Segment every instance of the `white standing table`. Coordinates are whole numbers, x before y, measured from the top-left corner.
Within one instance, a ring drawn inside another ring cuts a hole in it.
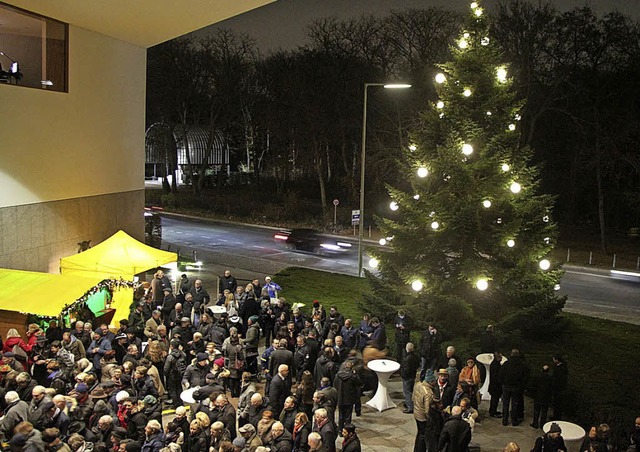
[[[483,353],[476,356],[476,361],[484,365],[486,370],[484,383],[483,384],[479,391],[482,397],[482,400],[491,400],[491,396],[488,391],[490,382],[490,365],[493,360],[493,353]],[[507,360],[507,358],[503,356],[501,362],[503,365]]]
[[[388,381],[391,375],[400,369],[400,365],[398,362],[386,359],[371,360],[367,365],[368,368],[376,373],[378,378],[378,384],[376,393],[371,400],[366,403],[367,405],[372,407],[381,412],[387,409],[394,408],[397,406],[391,399],[388,394]]]

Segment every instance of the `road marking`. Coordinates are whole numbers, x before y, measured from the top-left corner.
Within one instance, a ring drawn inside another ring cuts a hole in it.
[[[602,275],[590,273],[582,272],[568,270],[564,272],[566,273],[570,273],[588,276],[600,277],[601,278],[611,278],[611,276],[609,275]]]

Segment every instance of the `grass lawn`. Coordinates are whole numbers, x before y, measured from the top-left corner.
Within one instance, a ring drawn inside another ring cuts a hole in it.
[[[587,430],[590,426],[605,422],[613,428],[613,444],[623,448],[636,416],[640,416],[640,385],[637,381],[640,376],[640,326],[565,313],[560,319],[565,326],[563,333],[554,337],[541,337],[518,344],[501,344],[505,354],[515,345],[524,353],[534,378],[539,372],[543,364],[552,364],[551,355],[557,351],[565,356],[569,370],[569,394],[566,408],[567,418],[581,425]],[[356,326],[364,313],[357,306],[364,292],[371,290],[366,279],[294,267],[290,267],[278,273],[276,280],[283,288],[282,294],[289,303],[305,303],[304,311],[309,312],[313,300],[318,299],[327,309],[334,304],[346,318],[352,318]],[[474,356],[479,352],[477,338],[469,337],[446,338],[446,343],[455,345],[461,357]],[[389,349],[393,350],[393,329],[388,326]],[[411,339],[418,343],[421,331],[414,331]]]

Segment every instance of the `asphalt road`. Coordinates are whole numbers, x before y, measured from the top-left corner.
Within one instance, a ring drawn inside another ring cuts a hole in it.
[[[352,252],[333,256],[322,256],[287,250],[276,244],[273,238],[275,230],[270,228],[161,215],[162,247],[173,251],[180,250],[181,255],[195,255],[195,260],[202,260],[209,270],[219,275],[226,268],[232,268],[236,277],[246,279],[261,275],[272,274],[288,266],[295,266],[346,274],[357,275],[357,241],[354,236]],[[564,310],[595,317],[640,324],[640,277],[629,275],[613,275],[607,270],[565,266],[566,272],[562,280],[560,293],[569,296]],[[363,261],[366,267],[369,258],[365,255]]]

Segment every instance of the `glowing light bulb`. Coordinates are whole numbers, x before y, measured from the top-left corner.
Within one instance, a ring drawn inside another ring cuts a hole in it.
[[[374,258],[371,258],[369,261],[369,267],[374,269],[378,267],[379,263],[378,259]]]
[[[469,37],[470,39],[470,33],[466,32],[463,34],[463,37],[468,39]]]
[[[383,246],[387,244],[387,240],[385,238],[381,238],[379,241],[379,243],[382,247]]]
[[[498,224],[502,224],[503,221],[502,218],[501,219],[500,217],[496,219],[496,223]]]
[[[518,114],[516,114],[514,118],[516,121],[520,121],[521,120],[521,116]]]
[[[516,129],[516,128],[515,124],[509,124],[508,129],[511,131],[515,131]]]
[[[417,150],[417,146],[415,144],[411,144],[410,146],[409,144],[409,150],[411,151],[415,151]]]
[[[399,206],[396,201],[392,201],[389,206],[392,211],[397,211],[399,208]]]
[[[539,262],[539,266],[542,270],[546,270],[545,271],[549,269],[551,265],[549,260],[545,259],[544,259]]]
[[[411,284],[412,289],[417,292],[421,291],[423,288],[423,283],[419,280],[414,280]]]
[[[507,80],[507,71],[505,67],[501,66],[496,69],[496,74],[497,80],[501,83],[505,83]]]
[[[559,291],[561,287],[560,284],[555,284],[554,286],[554,290],[557,291]]]
[[[474,2],[471,3],[470,6],[471,9],[475,9],[478,8],[478,3],[474,1]]]
[[[488,286],[488,282],[486,279],[482,278],[483,279],[479,279],[476,283],[476,288],[481,291],[483,291],[487,290]]]
[[[489,45],[490,41],[490,38],[488,37],[483,37],[481,40],[481,45],[483,46],[485,46]]]
[[[440,84],[444,83],[446,80],[446,76],[442,73],[438,73],[435,77],[435,81]]]
[[[463,38],[458,41],[458,45],[460,49],[464,49],[468,48],[468,41],[465,39]]]
[[[470,97],[472,93],[470,89],[466,89],[463,91],[463,95],[466,97]]]
[[[492,116],[492,112],[491,111],[487,111],[486,114],[488,116]]]
[[[472,154],[474,150],[472,146],[472,145],[465,143],[462,147],[462,153],[467,156],[471,155]]]
[[[510,191],[515,194],[521,193],[520,192],[522,188],[520,184],[516,182],[513,182],[510,187]]]
[[[439,227],[440,226],[438,222],[436,221],[435,221],[431,223],[431,227],[433,230],[437,230]]]
[[[420,195],[418,194],[417,194],[412,197],[416,200],[419,200],[420,199]]]
[[[547,215],[546,214],[543,218],[543,222],[548,223],[550,220],[549,216]]]
[[[507,246],[511,248],[513,248],[515,245],[515,240],[511,239],[507,241]]]
[[[444,113],[440,113],[439,116],[440,119],[444,118]]]
[[[481,8],[476,8],[474,12],[477,17],[481,17],[483,13],[483,9]]]
[[[545,244],[550,244],[550,239],[549,237],[545,237],[544,240]]]
[[[443,101],[438,101],[436,105],[436,108],[440,109],[444,108],[444,104],[445,105]]]
[[[488,200],[484,200],[482,203],[485,208],[490,208],[492,205],[491,201],[487,199]]]
[[[427,176],[428,174],[428,169],[424,167],[420,167],[417,171],[417,175],[421,178],[423,178]]]
[[[506,172],[510,170],[510,166],[508,164],[504,163],[501,167],[502,171]]]

